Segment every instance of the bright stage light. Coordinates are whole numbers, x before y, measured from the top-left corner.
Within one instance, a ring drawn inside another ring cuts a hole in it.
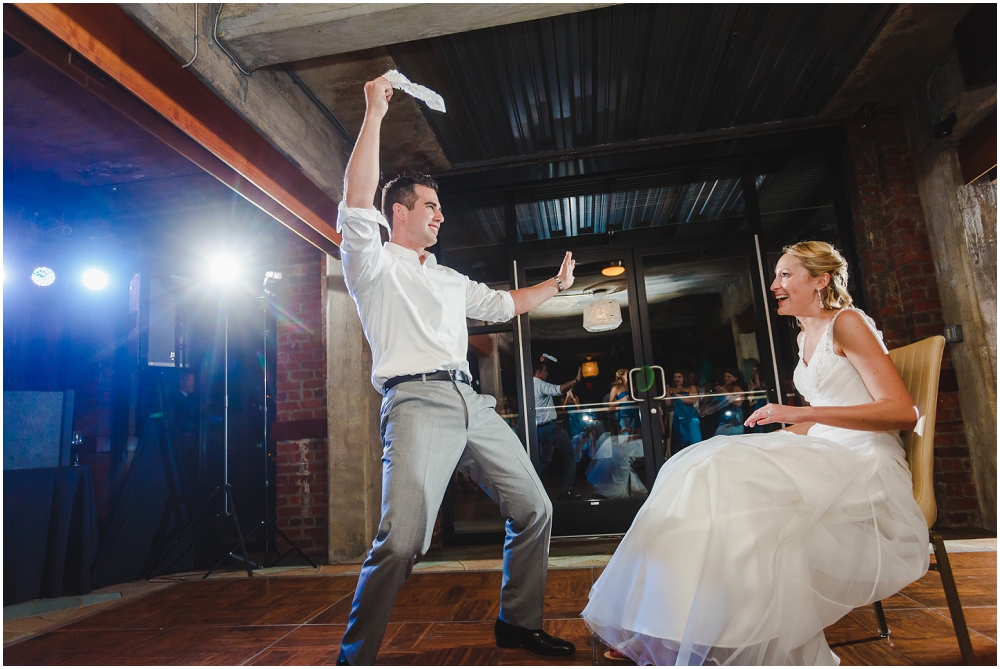
[[[83,283],[88,289],[95,290],[101,290],[107,286],[109,278],[107,274],[101,270],[92,268],[85,271],[82,278]]]
[[[51,269],[43,266],[37,268],[32,272],[31,277],[32,282],[39,286],[46,287],[52,285],[56,278],[55,272]]]
[[[219,283],[231,283],[237,280],[241,268],[238,260],[234,257],[230,255],[221,254],[211,259],[208,269],[208,274],[211,279]]]

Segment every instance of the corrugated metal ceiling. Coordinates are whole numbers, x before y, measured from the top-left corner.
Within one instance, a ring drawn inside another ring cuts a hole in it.
[[[452,165],[711,130],[812,117],[829,101],[888,16],[892,5],[656,5],[626,5],[390,46],[392,57],[406,75],[442,93],[448,105],[448,114],[424,111]]]

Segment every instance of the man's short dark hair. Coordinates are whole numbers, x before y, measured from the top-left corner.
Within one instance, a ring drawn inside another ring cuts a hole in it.
[[[533,366],[533,372],[536,373],[543,371],[547,368],[546,362],[544,360],[540,361],[536,361]]]
[[[393,222],[392,217],[393,204],[400,203],[409,210],[413,209],[416,203],[417,195],[414,186],[419,185],[438,191],[438,185],[432,177],[422,174],[397,177],[384,185],[382,199],[382,212],[391,227]]]

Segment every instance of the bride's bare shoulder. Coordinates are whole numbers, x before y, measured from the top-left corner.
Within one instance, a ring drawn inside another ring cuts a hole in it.
[[[833,327],[833,336],[835,347],[835,352],[839,355],[844,355],[845,351],[854,350],[852,351],[884,350],[881,340],[873,326],[860,311],[853,309],[845,309],[835,316]]]

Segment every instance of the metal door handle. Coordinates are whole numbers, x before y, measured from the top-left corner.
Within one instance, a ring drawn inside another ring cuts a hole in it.
[[[637,371],[642,371],[642,368],[637,367],[630,370],[628,375],[629,387],[629,394],[633,401],[638,402],[643,401],[639,398],[637,398],[633,392],[634,383],[632,377],[633,373]]]
[[[653,398],[655,400],[664,400],[667,396],[667,386],[666,382],[665,371],[662,367],[655,365],[649,367],[655,370],[660,370],[663,387],[663,393],[660,395]]]

